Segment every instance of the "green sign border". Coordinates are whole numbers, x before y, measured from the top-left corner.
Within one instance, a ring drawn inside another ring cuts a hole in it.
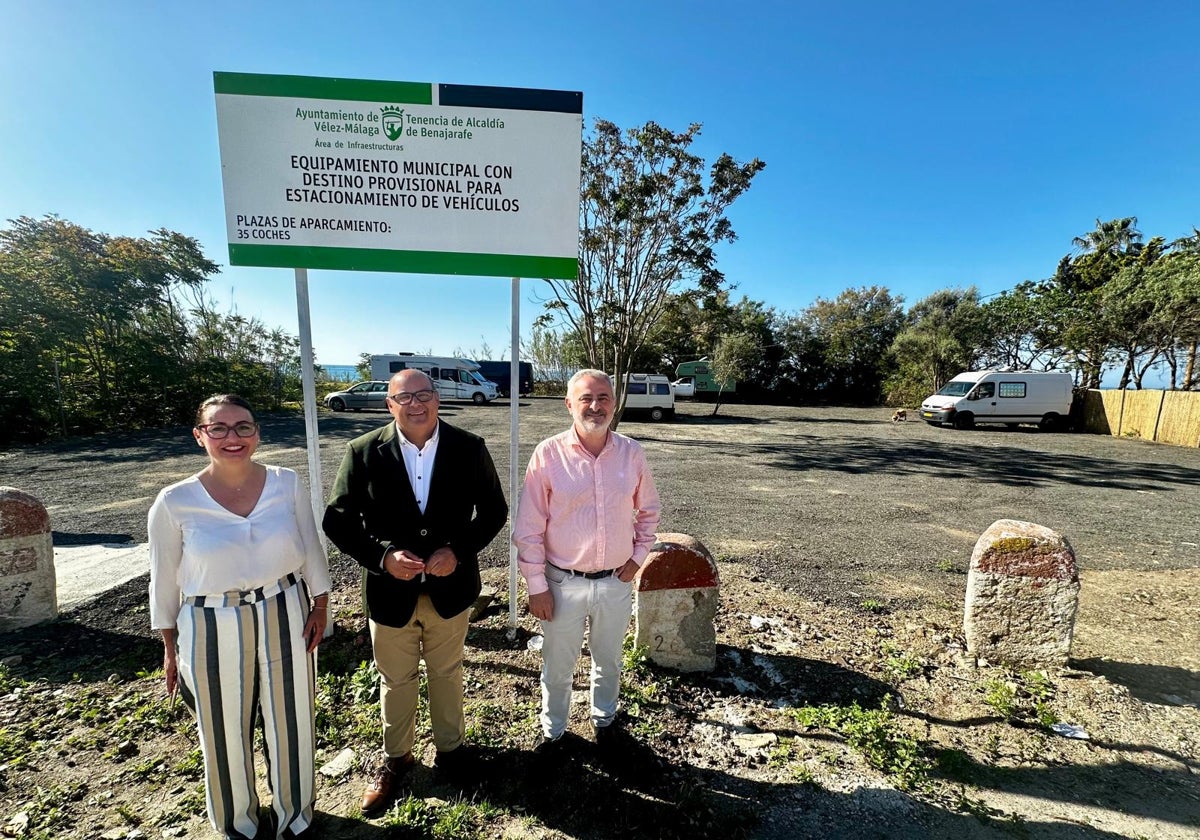
[[[300,246],[229,244],[230,264],[243,266],[324,269],[462,275],[564,279],[574,279],[578,272],[578,258],[467,253]]]
[[[304,98],[391,103],[433,104],[432,83],[379,81],[283,75],[268,75],[216,71],[214,75],[215,94]]]

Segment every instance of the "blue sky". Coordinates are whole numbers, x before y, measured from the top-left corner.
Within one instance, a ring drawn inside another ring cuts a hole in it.
[[[210,285],[217,304],[296,333],[295,290],[291,270],[228,267],[212,79],[213,70],[581,90],[587,124],[599,116],[629,127],[651,119],[676,129],[703,122],[699,154],[765,159],[767,168],[729,214],[740,239],[721,250],[720,266],[741,293],[791,312],[852,286],[883,285],[912,303],[937,289],[974,284],[986,295],[1047,274],[1095,220],[1134,215],[1145,235],[1182,236],[1200,223],[1200,112],[1194,105],[1200,62],[1200,7],[1193,3],[1039,2],[612,3],[310,3],[0,2],[0,220],[51,213],[109,234],[138,235],[163,226],[195,237],[223,270]],[[314,345],[321,364],[352,364],[360,353],[491,348],[497,353],[510,342],[508,279],[313,271],[310,276]],[[522,332],[540,311],[541,282],[522,282]]]

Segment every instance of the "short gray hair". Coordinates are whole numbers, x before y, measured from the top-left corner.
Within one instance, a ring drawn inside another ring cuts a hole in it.
[[[582,378],[597,378],[606,380],[612,388],[612,379],[606,372],[596,369],[587,369],[585,368],[578,371],[571,376],[567,383],[567,393],[570,394],[575,384]]]

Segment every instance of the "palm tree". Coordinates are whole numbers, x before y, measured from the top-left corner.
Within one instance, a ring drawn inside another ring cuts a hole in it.
[[[1114,254],[1125,253],[1137,253],[1141,248],[1142,233],[1136,228],[1137,217],[1127,217],[1106,222],[1096,218],[1096,229],[1081,236],[1074,237],[1072,243],[1085,252]]]
[[[1171,242],[1169,247],[1177,253],[1200,254],[1200,228],[1193,226],[1193,231],[1192,235],[1182,237]]]

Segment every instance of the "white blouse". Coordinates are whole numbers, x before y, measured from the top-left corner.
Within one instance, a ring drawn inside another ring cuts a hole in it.
[[[249,590],[272,583],[292,572],[300,571],[313,597],[331,590],[327,562],[318,535],[309,496],[294,470],[266,465],[267,475],[261,496],[251,513],[244,518],[226,509],[213,500],[196,475],[162,489],[148,513],[151,568],[149,593],[152,629],[174,629],[183,597],[217,594],[233,590]]]

